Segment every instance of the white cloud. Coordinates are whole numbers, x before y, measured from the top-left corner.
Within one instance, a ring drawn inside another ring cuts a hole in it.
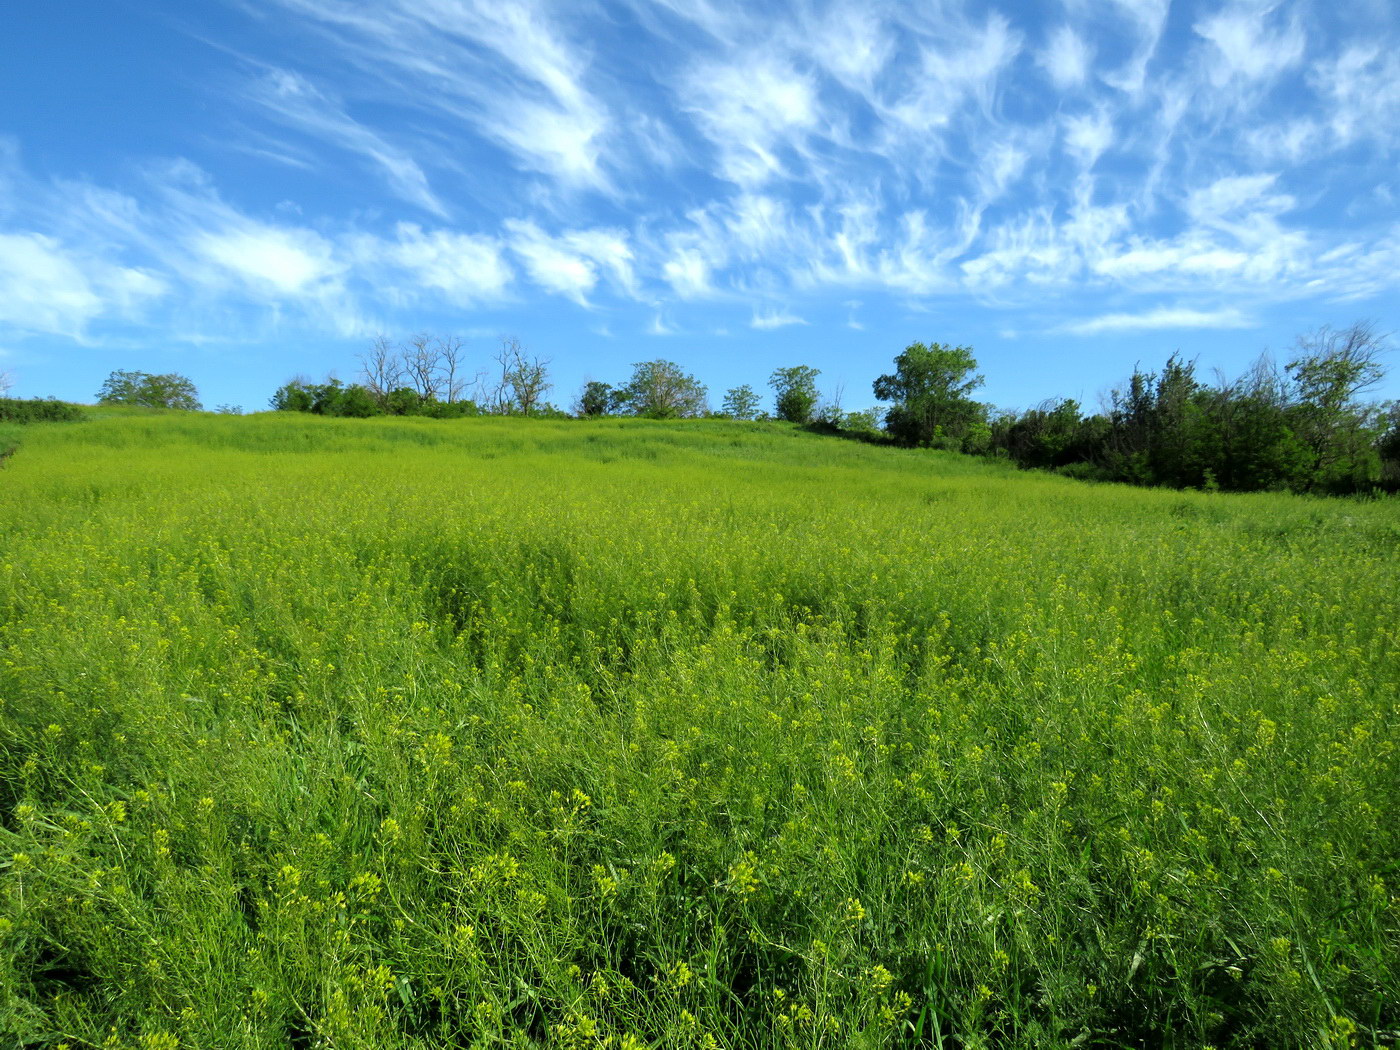
[[[0,228],[17,228],[41,261],[0,292],[6,314],[75,330],[97,318],[166,310],[190,329],[212,317],[322,327],[375,314],[539,301],[542,291],[592,308],[630,299],[634,332],[666,321],[676,300],[788,304],[791,312],[753,307],[755,328],[800,322],[813,300],[895,293],[917,309],[950,295],[1009,310],[1079,293],[1173,303],[1173,309],[1080,322],[1107,326],[1222,314],[1214,305],[1386,293],[1400,283],[1389,158],[1400,142],[1400,52],[1389,29],[1350,39],[1342,22],[1302,36],[1299,5],[1229,0],[1178,16],[1166,37],[1167,0],[1067,0],[1042,31],[1020,6],[825,0],[764,7],[725,0],[626,0],[615,8],[527,0],[239,0],[253,10],[278,15],[316,77],[266,66],[244,91],[275,124],[228,136],[276,181],[242,194],[179,161],[115,188],[29,179],[17,170],[17,151],[0,138]],[[327,143],[370,172],[353,210],[307,189],[307,176],[324,177]],[[1324,164],[1312,162],[1358,141],[1375,145]],[[714,330],[699,314],[688,331]],[[249,204],[289,197],[284,208]]]
[[[1386,48],[1369,43],[1349,45],[1335,58],[1317,61],[1309,75],[1309,80],[1328,105],[1327,121],[1337,141],[1343,146],[1361,138],[1373,138],[1393,149],[1400,144],[1400,58],[1393,43]]]
[[[500,299],[513,279],[513,272],[502,256],[499,243],[491,238],[445,230],[426,232],[414,224],[402,223],[396,228],[397,240],[383,245],[388,257],[394,263],[412,274],[418,286],[438,291],[450,304],[465,305]]]
[[[1092,169],[1103,153],[1113,146],[1114,132],[1112,121],[1106,113],[1101,110],[1094,113],[1072,116],[1065,120],[1065,140],[1067,148],[1085,170]]]
[[[1197,222],[1213,222],[1237,216],[1242,213],[1257,211],[1276,213],[1290,210],[1295,203],[1289,195],[1270,193],[1277,181],[1277,174],[1258,174],[1245,176],[1227,176],[1190,192],[1185,203],[1186,210]]]
[[[634,256],[625,231],[612,228],[594,228],[594,229],[570,231],[562,236],[563,243],[579,254],[592,260],[610,274],[621,291],[634,297],[637,293],[637,282],[633,267]]]
[[[1324,137],[1324,128],[1311,118],[1303,117],[1278,123],[1266,124],[1251,128],[1245,134],[1244,139],[1249,155],[1264,163],[1285,162],[1296,163],[1319,151]]]
[[[989,111],[1000,78],[1021,50],[1021,39],[1002,15],[993,12],[980,28],[948,26],[948,38],[937,43],[930,41],[920,45],[919,67],[907,93],[887,110],[890,118],[911,130],[926,132],[945,127],[969,101],[975,101],[982,112]]]
[[[789,64],[761,55],[752,55],[735,62],[703,64],[692,71],[683,88],[687,108],[719,154],[719,175],[742,186],[758,185],[783,172],[782,152],[798,143],[817,121],[816,91],[810,78],[795,71]]]
[[[565,296],[584,306],[590,305],[587,297],[598,283],[600,268],[611,276],[619,289],[630,295],[637,291],[632,265],[633,255],[623,231],[603,228],[569,231],[556,235],[549,234],[534,222],[511,220],[504,224],[510,236],[510,249],[522,259],[532,280],[545,290]]]
[[[373,7],[352,6],[336,0],[266,0],[298,15],[333,38],[361,75],[362,89],[371,84],[396,102],[423,108],[468,125],[508,150],[521,168],[551,176],[567,187],[609,188],[604,155],[614,126],[606,106],[584,84],[589,58],[570,43],[537,3],[508,0],[389,0]]]
[[[813,55],[829,74],[851,89],[866,92],[870,91],[875,80],[889,64],[895,52],[896,38],[892,28],[881,19],[879,11],[859,4],[833,4],[821,16],[800,26],[797,43],[809,46]]]
[[[1268,79],[1298,63],[1303,56],[1305,45],[1303,33],[1295,20],[1275,32],[1265,30],[1265,21],[1277,3],[1250,2],[1236,3],[1197,22],[1194,27],[1196,33],[1212,45],[1215,53],[1208,67],[1212,81],[1218,85],[1237,75],[1249,80]]]
[[[1103,75],[1103,82],[1130,95],[1138,94],[1145,84],[1147,67],[1154,56],[1165,26],[1170,0],[1111,0],[1110,4],[1131,26],[1136,38],[1135,46],[1131,54],[1117,71]]]
[[[701,252],[693,248],[681,248],[662,264],[662,273],[664,278],[678,295],[687,299],[703,297],[712,293],[711,273],[709,264]]]
[[[510,247],[522,260],[532,280],[546,291],[567,296],[581,305],[588,306],[587,296],[598,282],[597,270],[591,261],[563,247],[532,222],[510,221],[506,225],[511,235]]]
[[[198,254],[237,276],[250,286],[264,293],[293,296],[301,295],[330,278],[337,276],[344,269],[335,259],[332,245],[313,231],[293,228],[283,228],[252,222],[237,227],[195,233],[191,240],[191,248]]]
[[[85,326],[102,316],[128,315],[167,290],[163,280],[144,270],[122,266],[74,252],[51,237],[33,233],[0,233],[0,322],[24,330],[61,334],[81,339]]]
[[[793,325],[807,325],[811,323],[800,317],[783,310],[769,310],[760,313],[756,311],[750,322],[750,327],[760,330],[770,330]]]
[[[1047,74],[1056,90],[1064,91],[1080,86],[1085,82],[1093,57],[1093,49],[1070,27],[1062,24],[1052,35],[1046,46],[1037,56],[1037,61]]]
[[[977,179],[979,203],[986,204],[1000,197],[1021,176],[1029,159],[1028,153],[1016,144],[1008,141],[1002,141],[996,143],[979,158]]]
[[[1249,256],[1242,252],[1216,247],[1198,237],[1182,243],[1141,245],[1116,254],[1105,255],[1094,263],[1094,272],[1122,280],[1126,280],[1169,272],[1192,275],[1206,275],[1219,278],[1242,272],[1249,262]]]
[[[1203,310],[1181,307],[1160,307],[1140,314],[1112,313],[1064,326],[1062,330],[1072,334],[1087,335],[1161,329],[1234,329],[1250,327],[1255,323],[1235,307],[1212,310]]]

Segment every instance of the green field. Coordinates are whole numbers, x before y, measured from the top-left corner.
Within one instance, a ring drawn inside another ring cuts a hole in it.
[[[19,1047],[187,1048],[606,1047],[1389,1047],[1400,1035],[1400,504],[1092,486],[944,453],[877,448],[767,423],[348,419],[117,414],[84,422],[28,426],[0,475],[0,1024]]]

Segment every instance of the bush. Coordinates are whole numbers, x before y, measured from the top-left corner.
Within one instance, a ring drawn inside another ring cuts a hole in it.
[[[6,398],[0,398],[0,421],[19,423],[77,421],[83,418],[83,411],[76,405],[53,399],[34,399],[26,400]]]

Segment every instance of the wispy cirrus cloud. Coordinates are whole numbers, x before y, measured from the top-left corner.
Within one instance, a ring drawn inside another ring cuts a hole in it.
[[[331,38],[339,55],[351,62],[362,78],[361,91],[373,84],[378,94],[404,107],[429,111],[452,123],[469,127],[504,149],[521,169],[547,174],[569,185],[606,188],[605,154],[612,129],[608,108],[594,97],[585,82],[590,59],[585,49],[571,42],[542,5],[521,0],[440,0],[426,5],[397,0],[371,5],[342,0],[266,0],[265,6],[298,16],[309,26]]]
[[[750,322],[750,327],[759,330],[770,330],[797,325],[807,325],[811,322],[801,317],[781,309],[773,309],[755,313]]]
[[[1269,27],[1281,5],[1275,0],[1238,0],[1224,9],[1210,13],[1195,23],[1194,31],[1214,46],[1212,60],[1207,67],[1213,83],[1220,84],[1235,76],[1256,80],[1271,78],[1300,62],[1305,51],[1305,37],[1295,14],[1276,28]]]
[[[740,61],[727,60],[697,67],[687,78],[683,92],[687,108],[718,153],[718,171],[725,178],[747,188],[784,173],[784,155],[800,147],[802,139],[817,121],[817,104],[813,82],[790,65],[758,53]]]
[[[447,208],[431,188],[421,166],[405,151],[392,145],[380,134],[351,118],[340,103],[323,93],[302,76],[286,70],[275,69],[255,79],[247,88],[247,96],[280,122],[364,157],[380,172],[395,195],[439,217],[447,216]]]
[[[1093,60],[1093,49],[1071,26],[1062,24],[1056,28],[1037,56],[1037,63],[1041,66],[1054,88],[1063,92],[1079,87],[1087,80]]]
[[[1105,6],[1115,11],[1127,28],[1131,44],[1130,56],[1116,69],[1103,73],[1102,78],[1105,83],[1130,95],[1139,93],[1146,83],[1148,64],[1155,55],[1165,27],[1171,0],[1108,0]]]
[[[1251,327],[1256,323],[1236,307],[1207,310],[1184,307],[1159,307],[1139,313],[1112,313],[1065,325],[1061,330],[1075,335],[1089,335],[1170,329],[1235,329]]]
[[[716,330],[716,311],[734,331],[782,328],[854,295],[928,310],[941,301],[989,312],[1077,308],[1101,334],[1232,318],[1218,303],[1246,301],[1256,317],[1272,303],[1333,302],[1396,290],[1395,153],[1400,138],[1400,21],[1323,20],[1294,0],[1069,0],[1049,11],[961,0],[929,5],[835,0],[757,6],[730,0],[608,0],[581,6],[545,0],[235,0],[274,42],[235,51],[236,98],[205,101],[229,109],[227,146],[214,162],[141,159],[119,174],[24,177],[0,149],[0,223],[14,276],[4,316],[76,332],[116,319],[179,318],[181,330],[236,322],[356,331],[377,319],[559,303],[608,317],[611,330]],[[328,149],[359,181],[328,176]],[[267,181],[245,192],[241,173],[253,168]],[[218,173],[236,149],[237,174]]]

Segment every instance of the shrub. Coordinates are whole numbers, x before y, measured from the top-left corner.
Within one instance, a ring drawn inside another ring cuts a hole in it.
[[[53,399],[34,399],[26,400],[6,398],[0,398],[0,421],[19,423],[77,421],[83,418],[83,411],[76,405]]]

